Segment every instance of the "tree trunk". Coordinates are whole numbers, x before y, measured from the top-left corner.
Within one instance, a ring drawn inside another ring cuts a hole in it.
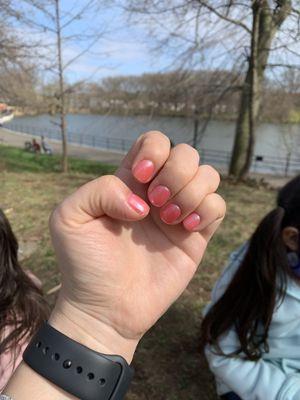
[[[192,146],[196,149],[197,149],[198,140],[199,122],[199,115],[197,111],[196,111],[194,115],[194,123],[193,138],[193,142]]]
[[[243,170],[246,163],[247,155],[250,139],[249,114],[249,105],[250,101],[249,94],[249,88],[251,84],[251,72],[249,67],[247,72],[242,92],[239,113],[236,128],[235,138],[230,167],[229,174],[236,177],[236,178],[240,178]]]
[[[231,161],[230,165],[229,174],[239,179],[247,178],[251,165],[256,140],[255,130],[258,120],[262,94],[261,90],[264,78],[266,65],[269,57],[272,41],[279,28],[291,11],[291,0],[281,0],[274,11],[271,10],[267,0],[256,0],[252,2],[253,20],[251,38],[251,53],[249,57],[248,68],[243,87],[238,118],[236,128],[235,138]]]
[[[252,28],[251,49],[251,54],[249,62],[250,85],[248,86],[249,92],[249,113],[248,111],[249,119],[248,123],[249,127],[249,142],[247,151],[246,156],[245,164],[241,171],[240,175],[241,179],[246,179],[250,170],[252,162],[254,152],[255,140],[255,134],[256,124],[260,107],[261,99],[261,81],[263,77],[259,80],[258,77],[258,51],[259,29],[259,22],[261,10],[257,2],[253,2],[253,24]]]
[[[67,128],[65,110],[65,99],[64,82],[63,65],[62,56],[61,37],[60,14],[60,7],[59,0],[55,0],[56,18],[56,23],[57,45],[58,68],[59,80],[59,86],[60,120],[60,126],[62,141],[62,171],[66,173],[68,170],[68,151],[67,132]]]

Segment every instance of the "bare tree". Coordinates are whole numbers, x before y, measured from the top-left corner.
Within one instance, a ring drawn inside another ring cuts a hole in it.
[[[248,67],[241,97],[240,110],[236,128],[235,140],[229,173],[240,178],[245,178],[249,172],[252,160],[255,142],[255,132],[260,110],[262,95],[262,87],[271,50],[273,40],[281,26],[292,11],[292,5],[290,0],[277,1],[273,9],[270,6],[268,0],[256,0],[252,2],[252,22],[250,54],[248,60]]]
[[[68,146],[66,112],[66,94],[72,90],[73,85],[67,84],[65,79],[66,71],[76,62],[82,57],[93,50],[98,42],[103,38],[105,31],[105,27],[100,28],[90,25],[86,20],[87,26],[79,27],[76,24],[79,20],[88,19],[92,20],[101,10],[100,4],[98,0],[86,0],[77,5],[72,3],[66,8],[65,2],[62,10],[62,0],[1,0],[8,2],[5,12],[10,18],[15,29],[22,27],[27,30],[31,46],[37,49],[36,56],[36,61],[40,71],[47,75],[49,81],[53,75],[58,83],[57,90],[54,95],[56,104],[56,111],[58,111],[60,119],[59,125],[62,139],[62,168],[63,172],[68,172]],[[73,46],[77,47],[70,58],[64,57],[64,52],[67,47]]]
[[[229,68],[240,72],[244,78],[244,82],[241,86],[240,108],[236,128],[235,138],[230,169],[230,173],[238,178],[246,177],[250,169],[255,142],[255,133],[261,107],[262,87],[266,74],[267,68],[271,68],[274,74],[279,68],[288,67],[299,68],[299,34],[300,1],[294,0],[255,0],[249,1],[233,0],[226,2],[219,0],[176,0],[175,2],[143,0],[127,0],[125,8],[132,18],[143,19],[147,21],[152,34],[156,39],[155,50],[166,53],[170,60],[170,66],[177,60],[177,65],[204,68],[210,67],[216,69],[225,64]],[[293,64],[287,56],[296,60]],[[233,87],[237,88],[236,82],[233,82]],[[224,87],[225,92],[231,89]],[[198,129],[195,125],[196,135]]]
[[[12,30],[6,17],[10,7],[10,2],[7,0],[0,0],[0,77],[0,86],[1,100],[18,107],[25,107],[37,103],[36,93],[37,79],[37,71],[29,56],[35,49],[34,45],[18,35]]]
[[[181,116],[193,118],[197,115],[198,118],[209,119],[210,114],[215,116],[217,113],[230,114],[236,113],[237,105],[237,96],[232,95],[232,87],[233,81],[239,82],[239,74],[221,70],[213,71],[209,70],[205,71],[176,70],[171,72],[149,73],[136,76],[121,76],[104,78],[102,82],[86,88],[85,94],[83,96],[83,102],[86,102],[86,96],[90,96],[93,101],[94,107],[94,111],[97,111],[97,100],[94,96],[98,97],[99,112],[108,111],[129,114],[146,114],[150,116]],[[197,138],[197,145],[202,137],[198,133]],[[230,88],[230,93],[225,92],[227,87]],[[79,85],[78,90],[83,90]],[[94,90],[98,87],[99,91]]]
[[[62,56],[62,33],[61,28],[60,5],[60,0],[55,0],[55,19],[56,25],[57,47],[57,62],[59,81],[59,89],[60,111],[60,125],[62,140],[62,155],[63,153],[62,162],[62,166],[63,172],[68,172],[68,161],[67,140],[66,121],[65,100],[64,77],[63,63]]]

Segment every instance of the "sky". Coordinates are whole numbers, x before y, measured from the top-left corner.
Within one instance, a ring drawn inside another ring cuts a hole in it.
[[[181,50],[187,45],[187,41],[179,39],[180,35],[193,41],[195,29],[193,18],[195,14],[194,10],[184,16],[188,23],[182,23],[177,32],[178,20],[172,20],[172,15],[160,14],[156,16],[155,30],[160,37],[169,36],[170,30],[174,29],[172,40],[172,45],[162,51],[153,51],[158,42],[149,32],[150,25],[136,15],[133,22],[121,6],[116,6],[115,2],[126,4],[126,0],[78,0],[74,2],[70,0],[60,0],[62,21],[62,26],[81,10],[85,5],[91,1],[102,5],[97,11],[93,10],[84,14],[81,19],[76,19],[63,30],[63,60],[65,65],[85,49],[93,39],[82,41],[66,39],[71,36],[83,33],[87,34],[94,33],[94,38],[99,32],[103,32],[103,36],[93,46],[90,51],[84,54],[69,65],[65,70],[66,80],[71,83],[82,80],[97,81],[107,76],[128,75],[139,75],[145,73],[161,72],[175,68],[180,65]],[[24,0],[25,4],[24,9],[30,17],[40,25],[51,28],[43,31],[39,29],[27,31],[27,36],[42,43],[55,43],[55,35],[50,31],[54,23],[42,13],[26,9],[28,2]],[[195,59],[197,67],[210,68],[220,64],[220,55],[224,49],[220,49],[218,43],[214,43],[213,49],[201,49]],[[210,26],[201,26],[207,37],[205,39],[209,41],[209,36],[216,31],[216,25],[213,20]],[[45,55],[52,57],[55,53],[55,48],[49,44],[42,49]],[[53,0],[43,0],[49,2],[48,13],[53,14]],[[221,62],[223,66],[231,67],[229,53],[227,53],[227,62]],[[44,80],[51,80],[51,76],[48,72],[44,74]],[[22,0],[16,0],[16,5],[19,9]],[[209,60],[205,66],[205,56]],[[178,34],[178,39],[174,36]]]
[[[63,58],[64,64],[66,64],[84,50],[94,39],[98,32],[103,32],[103,36],[93,45],[90,51],[84,54],[66,68],[65,73],[67,81],[72,82],[82,80],[98,80],[107,76],[126,75],[137,75],[147,72],[155,72],[163,70],[170,64],[170,60],[166,55],[158,57],[151,50],[151,40],[149,40],[148,32],[145,26],[133,24],[128,21],[128,17],[120,7],[113,6],[109,6],[110,1],[106,1],[107,7],[100,8],[97,13],[94,11],[86,13],[81,19],[76,20],[63,30]],[[61,5],[62,25],[70,19],[70,13],[72,18],[89,0],[77,0],[74,7],[74,2],[69,0],[61,0]],[[82,33],[87,34],[91,34],[92,38],[82,42],[66,39],[70,36]],[[33,17],[42,25],[51,26],[51,22],[41,14],[37,14]],[[35,35],[42,35],[42,39],[53,44],[55,36],[50,32],[41,34],[36,32]],[[47,51],[53,54],[53,48],[49,46]]]
[[[70,83],[82,80],[89,81],[98,81],[106,76],[129,75],[139,75],[143,73],[164,71],[176,67],[185,56],[181,50],[189,46],[188,41],[195,43],[195,10],[189,11],[182,17],[182,23],[180,27],[180,20],[174,21],[162,13],[156,17],[160,24],[154,26],[161,37],[169,36],[169,30],[173,28],[173,35],[172,39],[173,51],[154,52],[153,48],[157,43],[149,32],[149,26],[140,18],[135,16],[134,23],[120,6],[115,6],[116,2],[125,4],[126,0],[60,0],[63,43],[62,47],[64,64],[69,66],[65,68],[65,78]],[[225,69],[240,68],[247,55],[250,41],[245,30],[237,34],[237,28],[231,24],[226,25],[210,15],[206,21],[201,20],[201,26],[197,28],[199,32],[196,42],[199,43],[194,61],[197,68],[220,68]],[[15,0],[19,10],[23,1],[23,9],[32,20],[40,26],[36,29],[22,27],[21,35],[43,43],[43,54],[53,59],[56,49],[52,46],[56,39],[52,30],[54,22],[43,13],[36,11],[28,10],[28,2],[24,0]],[[87,4],[91,2],[100,5],[99,9],[92,9],[73,21],[73,17]],[[80,57],[76,58],[88,46],[96,39],[100,32],[104,33],[89,50]],[[279,54],[273,53],[272,57],[275,62],[282,61],[284,54],[281,50]],[[49,3],[48,11],[52,16],[54,11],[54,0],[41,0]],[[300,63],[298,56],[292,61],[289,53],[284,62]],[[77,35],[89,35],[89,40],[79,41]],[[45,81],[52,79],[50,72],[43,72]],[[185,65],[192,66],[189,54]],[[247,16],[245,21],[251,28],[251,21]],[[73,22],[64,27],[71,19]],[[77,59],[68,65],[73,58]],[[177,0],[169,0],[175,4]]]

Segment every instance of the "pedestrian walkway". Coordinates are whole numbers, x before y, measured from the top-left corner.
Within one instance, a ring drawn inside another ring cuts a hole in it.
[[[91,160],[99,161],[99,162],[118,166],[124,157],[124,153],[110,151],[79,145],[69,144],[68,151],[69,156],[74,157]],[[20,133],[11,131],[4,128],[0,128],[0,144],[4,144],[16,147],[24,148],[24,142],[30,140],[34,137],[28,134]],[[271,187],[278,188],[282,187],[290,178],[287,178],[263,174],[253,174],[252,177],[258,180],[262,180],[270,185]],[[55,140],[47,140],[47,141],[51,146],[56,154],[61,154],[61,143]],[[35,135],[34,138],[38,139]],[[225,171],[219,171],[222,173]]]
[[[104,150],[94,148],[80,145],[69,144],[68,149],[68,154],[72,157],[76,157],[84,159],[93,160],[108,164],[115,165],[119,165],[121,161],[124,157],[123,153]],[[0,144],[2,144],[22,148],[24,148],[24,143],[31,140],[32,138],[39,139],[37,137],[22,133],[13,132],[4,128],[0,128]],[[61,154],[61,143],[57,141],[47,139],[47,143],[51,145],[55,154]]]

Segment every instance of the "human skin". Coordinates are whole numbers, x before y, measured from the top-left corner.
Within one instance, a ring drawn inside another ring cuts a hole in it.
[[[199,156],[197,151],[184,143],[171,149],[169,139],[160,132],[150,132],[141,136],[127,155],[114,176],[103,176],[88,183],[80,188],[57,207],[50,218],[50,229],[54,248],[62,277],[62,287],[58,300],[49,320],[50,324],[68,336],[96,351],[107,354],[117,354],[122,356],[130,363],[140,339],[180,295],[188,284],[200,263],[209,241],[225,216],[225,202],[216,192],[220,181],[218,173],[210,166],[199,166]],[[61,400],[74,398],[39,376],[25,364],[21,364],[5,391],[16,400],[55,399]],[[23,383],[30,381],[30,387]]]

